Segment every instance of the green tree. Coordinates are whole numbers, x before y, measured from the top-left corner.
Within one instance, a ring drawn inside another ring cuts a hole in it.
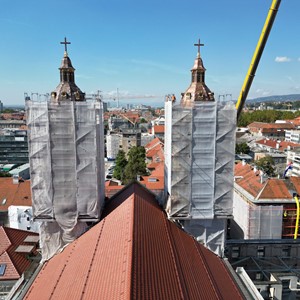
[[[4,109],[3,109],[2,113],[12,113],[17,112],[17,110],[10,108],[6,108]]]
[[[114,169],[113,176],[115,178],[119,180],[123,180],[124,170],[128,162],[127,162],[126,158],[125,153],[123,150],[119,150],[118,155],[117,153],[116,162],[115,160],[116,165]]]
[[[12,175],[10,173],[2,171],[0,171],[0,177],[11,177]]]
[[[140,119],[140,123],[147,123],[146,119],[142,117]]]
[[[123,181],[126,185],[127,184],[137,179],[137,175],[147,175],[146,162],[145,163],[146,155],[145,148],[141,146],[136,147],[136,145],[129,150],[128,155],[128,162],[125,168]]]
[[[240,116],[239,120],[238,121],[238,127],[245,127],[249,125],[250,123],[255,122],[260,122],[273,123],[277,120],[280,120],[293,119],[299,116],[300,115],[299,111],[298,111],[294,113],[290,111],[267,110],[255,110],[257,111],[249,112],[243,112]]]
[[[274,166],[274,161],[272,157],[270,156],[266,156],[256,161],[256,163],[255,163],[258,168],[264,171],[267,175],[272,177],[276,176]]]
[[[236,148],[235,153],[238,154],[242,153],[244,154],[248,154],[250,152],[250,148],[247,144],[246,142],[242,142],[244,143],[240,143],[236,144]]]

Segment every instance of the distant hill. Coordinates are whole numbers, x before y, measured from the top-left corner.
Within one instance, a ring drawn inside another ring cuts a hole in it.
[[[245,102],[249,103],[266,102],[287,102],[300,101],[300,94],[292,94],[288,95],[276,95],[265,97],[261,97],[253,99],[249,99]]]

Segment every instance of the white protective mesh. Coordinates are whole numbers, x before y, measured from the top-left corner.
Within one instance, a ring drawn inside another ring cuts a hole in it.
[[[185,231],[194,236],[197,241],[202,244],[216,254],[222,258],[224,254],[224,247],[226,234],[226,230],[227,220],[225,219],[194,219],[192,220],[186,220],[182,221]]]
[[[261,206],[257,205],[255,206],[249,206],[249,239],[282,239],[282,225],[283,205],[267,205]]]
[[[233,212],[234,168],[235,153],[236,133],[236,109],[233,103],[229,102],[224,104],[220,103],[218,104],[217,115],[216,147],[215,177],[215,195],[214,212],[216,216],[231,216]]]
[[[226,218],[232,216],[233,196],[233,172],[235,153],[236,110],[234,104],[229,103],[205,102],[195,102],[193,107],[183,107],[167,101],[165,107],[166,122],[165,137],[165,193],[167,197],[166,210],[170,218],[182,220],[185,229],[204,243],[209,248],[217,254],[222,256],[226,230]],[[215,217],[224,217],[220,221]]]
[[[195,106],[192,110],[193,129],[192,134],[192,158],[191,162],[192,178],[192,185],[191,212],[192,218],[201,219],[213,218],[214,214],[213,210],[214,206],[215,178],[215,155],[216,133],[216,112],[217,107],[215,102],[200,102],[195,104]]]
[[[70,242],[84,232],[86,225],[80,222],[99,220],[102,206],[104,202],[104,152],[103,133],[102,110],[99,102],[62,102],[58,104],[54,103],[26,101],[30,163],[31,175],[31,184],[34,216],[36,220],[42,221],[41,232],[41,239],[44,260],[50,257],[65,244]]]
[[[166,188],[169,195],[167,205],[167,210],[170,217],[190,217],[198,219],[210,219],[216,216],[228,216],[232,215],[233,182],[233,173],[235,145],[236,110],[233,104],[222,104],[214,102],[197,102],[193,108],[183,108],[179,105],[173,106],[171,113],[169,107],[172,103],[166,102],[166,135],[165,139],[166,181]],[[171,137],[171,143],[169,140],[169,134]]]

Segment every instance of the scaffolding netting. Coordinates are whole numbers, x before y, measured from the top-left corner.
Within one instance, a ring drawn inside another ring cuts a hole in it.
[[[166,192],[168,197],[167,204],[167,210],[170,217],[177,217],[201,219],[208,219],[217,216],[232,216],[233,185],[233,172],[235,153],[235,143],[236,111],[233,103],[200,102],[196,102],[192,108],[182,107],[171,102],[166,102],[166,141],[165,148],[166,170]],[[170,134],[171,138],[167,138]]]
[[[34,219],[42,221],[41,232],[41,242],[45,241],[43,257],[47,257],[56,249],[73,240],[85,230],[84,221],[98,221],[104,199],[104,163],[100,161],[104,156],[102,109],[100,103],[96,101],[86,102],[75,102],[67,101],[58,103],[44,102],[35,102],[28,100],[26,104],[28,132],[31,184]],[[51,236],[52,244],[48,242]],[[53,249],[48,251],[47,247]]]

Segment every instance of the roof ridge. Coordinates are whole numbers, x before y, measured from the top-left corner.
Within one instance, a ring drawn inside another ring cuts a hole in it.
[[[10,244],[8,247],[8,248],[4,249],[3,250],[1,254],[0,252],[0,257],[3,253],[7,252],[7,250],[12,244],[12,242],[10,238],[8,237],[7,233],[4,228],[4,226],[0,226],[0,229],[3,233],[5,237],[6,237]],[[3,239],[1,242],[3,243]]]
[[[255,200],[258,200],[261,195],[269,182],[269,180],[268,178],[260,191],[255,198]]]

